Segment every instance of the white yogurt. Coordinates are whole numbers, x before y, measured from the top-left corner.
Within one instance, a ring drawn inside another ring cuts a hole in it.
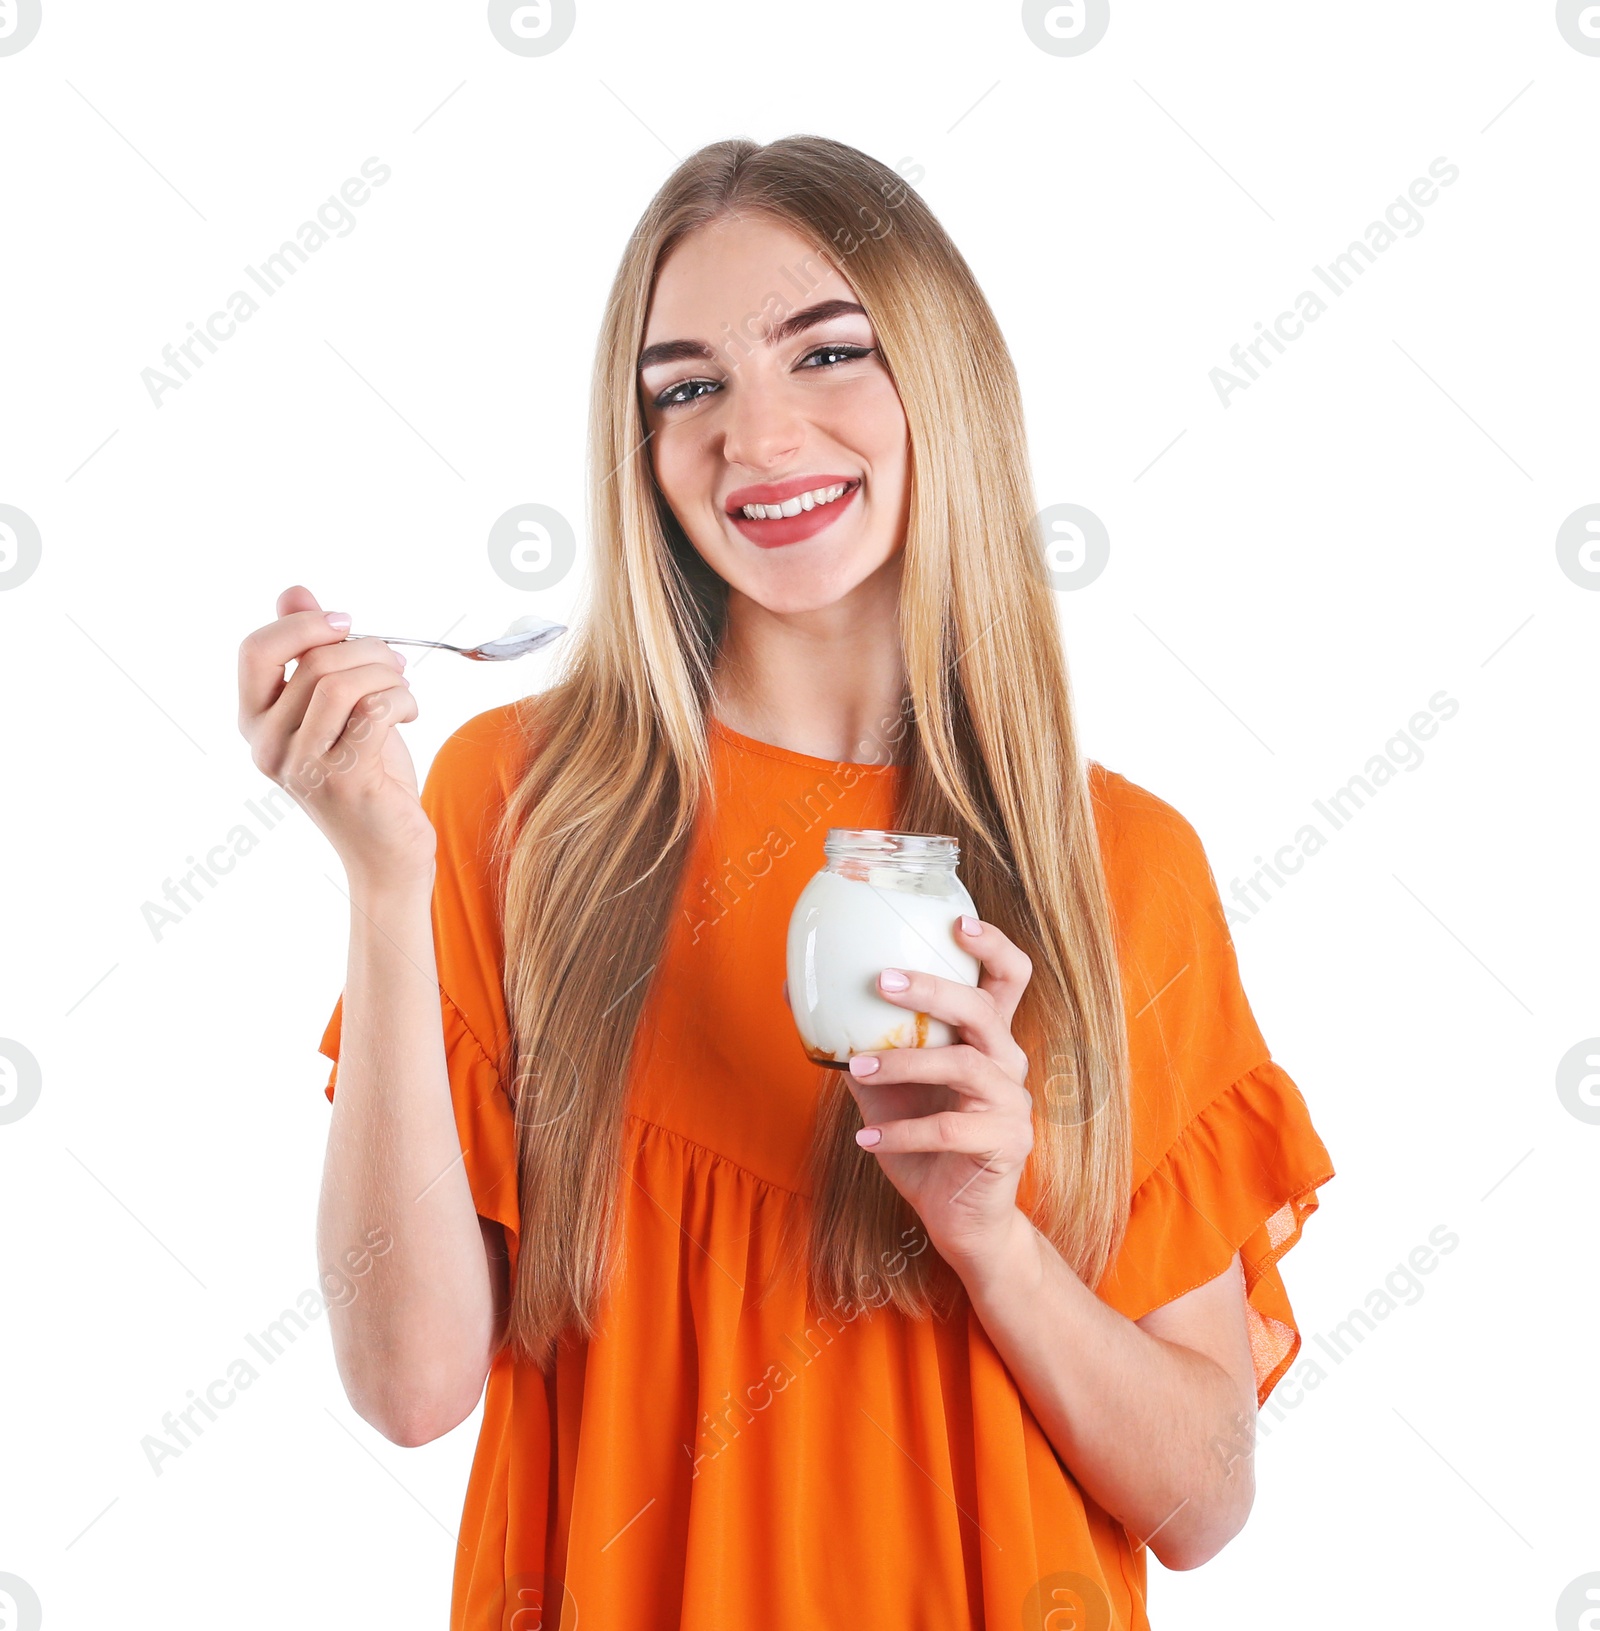
[[[566,627],[534,614],[528,614],[513,620],[503,634],[490,641],[484,643],[486,647],[507,646],[531,650],[536,649],[549,641],[532,637],[545,636],[552,638],[557,634],[564,632]]]
[[[956,920],[963,912],[977,916],[975,904],[952,866],[946,871],[914,879],[901,867],[867,866],[864,879],[825,869],[816,873],[804,888],[791,915],[786,943],[789,1002],[807,1054],[819,1063],[845,1068],[852,1053],[900,1047],[930,1047],[958,1043],[960,1035],[946,1022],[892,1003],[878,993],[877,980],[885,966],[924,972],[976,987],[981,967],[979,959],[961,949],[954,938]]]

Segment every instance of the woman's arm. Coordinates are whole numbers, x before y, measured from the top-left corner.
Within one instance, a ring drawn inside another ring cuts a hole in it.
[[[479,1398],[506,1303],[503,1229],[477,1217],[454,1120],[431,922],[437,838],[420,800],[411,757],[395,727],[418,716],[399,654],[372,637],[346,639],[350,614],[324,613],[307,587],[295,584],[278,596],[277,618],[246,636],[239,649],[239,724],[257,768],[290,793],[335,846],[350,881],[352,919],[338,1071],[319,1210],[317,1247],[340,1378],[356,1411],[397,1444],[421,1444],[464,1420]]]
[[[1031,974],[1031,959],[992,924],[963,916],[952,930],[979,958],[983,969],[976,988],[916,970],[883,970],[878,988],[886,1000],[953,1024],[964,1041],[947,1046],[891,1049],[852,1055],[849,1079],[866,1124],[856,1136],[919,1215],[935,1247],[962,1278],[975,1311],[1062,1461],[1084,1490],[1172,1569],[1192,1568],[1208,1560],[1242,1527],[1254,1497],[1250,1462],[1256,1402],[1238,1259],[1221,1275],[1134,1322],[1102,1303],[1015,1204],[1022,1170],[1034,1144],[1034,1101],[1026,1084],[1030,1062],[1009,1028]]]
[[[1244,1291],[1237,1253],[1224,1273],[1134,1322],[1117,1313],[1096,1296],[1019,1210],[1011,1233],[990,1255],[958,1265],[973,1308],[1052,1444],[1081,1487],[1171,1569],[1189,1569],[1207,1562],[1243,1527],[1253,1500],[1252,1448],[1257,1404],[1253,1366],[1244,1317]]]
[[[357,1412],[393,1442],[413,1447],[444,1434],[469,1415],[479,1399],[505,1317],[507,1283],[503,1229],[477,1215],[462,1158],[448,1078],[432,929],[432,873],[381,887],[357,884],[352,889],[352,927],[342,1013],[339,1063],[318,1218],[318,1254],[322,1272],[348,1278],[343,1255],[377,1228],[391,1242],[361,1275],[349,1302],[329,1304],[333,1343],[343,1387]]]

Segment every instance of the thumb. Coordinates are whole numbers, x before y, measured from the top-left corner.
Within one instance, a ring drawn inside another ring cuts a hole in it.
[[[295,585],[286,589],[279,595],[276,605],[276,615],[282,616],[297,612],[322,610],[318,601],[308,588],[301,585]]]

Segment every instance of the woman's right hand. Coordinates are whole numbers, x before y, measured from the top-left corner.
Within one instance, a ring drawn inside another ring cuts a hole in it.
[[[421,804],[413,762],[395,725],[416,719],[418,706],[401,671],[405,659],[379,639],[345,640],[348,627],[332,627],[309,589],[295,585],[278,596],[276,620],[251,632],[239,650],[240,731],[250,743],[255,766],[293,796],[337,850],[352,883],[388,886],[432,878],[436,834]],[[292,660],[296,672],[286,680],[285,669]]]

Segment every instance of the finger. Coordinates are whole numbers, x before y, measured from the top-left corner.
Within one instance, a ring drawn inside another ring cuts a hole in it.
[[[1033,966],[1030,958],[996,926],[963,913],[955,922],[954,935],[957,943],[981,960],[982,968],[978,986],[994,998],[997,1010],[1009,1028],[1022,995],[1030,980]],[[967,925],[975,925],[975,932],[968,932]]]
[[[385,717],[388,706],[400,707],[410,688],[404,676],[384,664],[371,664],[324,675],[317,682],[306,709],[303,723],[288,739],[290,766],[307,766],[322,760],[346,733],[359,706]],[[375,703],[365,699],[384,697],[386,708],[380,711]],[[370,736],[363,732],[362,749],[370,749]],[[392,689],[402,694],[392,698],[383,696]]]
[[[1032,1146],[1032,1125],[1017,1117],[970,1111],[946,1111],[923,1116],[903,1118],[867,1125],[861,1134],[878,1133],[877,1139],[863,1143],[859,1133],[856,1141],[875,1154],[926,1153],[958,1153],[973,1156],[995,1170],[1007,1170],[1025,1160]]]
[[[296,585],[279,595],[279,608],[287,607],[276,620],[251,632],[240,645],[238,671],[241,726],[262,713],[275,701],[285,684],[284,673],[288,663],[315,646],[343,641],[349,628],[348,614],[323,612],[308,589]],[[342,628],[330,625],[326,620],[329,615],[347,618]]]
[[[328,751],[324,761],[330,774],[338,774],[354,768],[360,763],[381,763],[387,741],[395,726],[413,721],[418,717],[419,709],[414,693],[407,687],[392,687],[363,697],[353,708],[344,731]]]
[[[1022,1057],[1020,1049],[1010,1037],[1009,1019],[1000,1014],[994,996],[981,988],[917,970],[881,970],[877,984],[878,994],[891,1003],[943,1020],[956,1028],[964,1041],[976,1045],[996,1059],[1015,1066]],[[899,991],[884,983],[898,976],[908,983]]]
[[[272,728],[286,738],[301,727],[312,699],[324,677],[346,670],[370,667],[400,671],[407,665],[404,656],[376,637],[362,637],[314,647],[302,654],[295,667],[295,672],[285,683],[269,711]]]
[[[850,1058],[847,1076],[863,1106],[876,1102],[909,1106],[913,1115],[944,1107],[929,1100],[929,1087],[946,1088],[955,1096],[954,1104],[1013,1112],[1031,1108],[1031,1096],[1018,1079],[1008,1075],[994,1059],[968,1043],[924,1048],[898,1048],[876,1053],[857,1053]]]
[[[254,763],[270,778],[289,789],[305,780],[321,755],[332,750],[352,718],[366,717],[356,713],[365,697],[394,687],[403,660],[380,640],[364,639],[315,648],[304,654],[275,702],[246,732],[252,741]],[[320,693],[322,701],[308,731],[305,721]],[[340,683],[329,689],[337,675]]]
[[[285,757],[283,770],[276,779],[292,795],[303,799],[308,792],[322,786],[329,779],[381,761],[385,742],[393,726],[413,720],[419,715],[415,697],[405,685],[379,686],[351,702],[341,728],[336,719],[325,728],[314,723],[308,728],[317,734],[297,733]],[[318,746],[331,731],[338,731],[325,748]],[[293,745],[303,739],[305,748]]]
[[[880,1125],[888,1121],[917,1117],[944,1110],[958,1110],[966,1102],[958,1091],[941,1083],[905,1082],[877,1084],[872,1080],[859,1080],[847,1074],[845,1079],[850,1088],[863,1123],[867,1125]]]

